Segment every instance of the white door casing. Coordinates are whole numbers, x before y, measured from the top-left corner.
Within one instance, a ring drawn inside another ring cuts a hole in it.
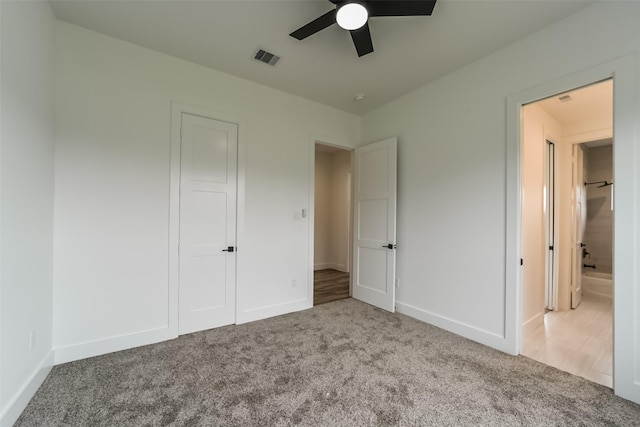
[[[180,181],[179,290],[179,335],[235,323],[236,226],[237,169],[238,130],[235,124],[183,113],[181,117]]]
[[[635,177],[638,156],[637,143],[637,80],[636,76],[637,60],[636,55],[627,55],[538,85],[507,97],[507,165],[506,266],[505,271],[507,279],[505,312],[506,316],[504,340],[496,342],[495,347],[514,355],[520,354],[522,309],[521,244],[522,223],[521,188],[521,110],[523,106],[532,102],[612,78],[614,79],[613,116],[613,134],[615,138],[614,161],[614,243],[613,273],[615,278],[613,302],[614,311],[613,368],[613,384],[615,394],[629,400],[640,403],[640,361],[635,324],[640,306],[640,293],[636,292],[634,284],[639,283],[640,273],[636,261],[639,257],[640,228],[634,227],[638,213],[636,195],[640,194],[640,185]],[[609,130],[604,130],[591,140],[611,137]]]
[[[582,293],[581,280],[583,268],[583,250],[585,246],[584,237],[586,218],[586,191],[584,183],[584,153],[583,148],[576,143],[573,147],[572,178],[573,183],[572,194],[572,207],[573,211],[572,220],[572,237],[573,249],[572,253],[571,288],[571,308],[577,308],[581,301]]]
[[[391,312],[395,311],[396,211],[397,151],[397,138],[391,138],[355,149],[354,216],[353,292],[353,297]]]
[[[555,231],[556,223],[555,218],[556,214],[555,187],[555,144],[551,141],[547,140],[546,145],[545,180],[545,210],[546,252],[546,257],[545,294],[545,308],[551,310],[557,310],[556,264],[556,256]]]

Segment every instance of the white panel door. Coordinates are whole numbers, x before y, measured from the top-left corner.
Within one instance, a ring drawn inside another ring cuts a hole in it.
[[[572,235],[573,247],[573,262],[571,288],[571,308],[577,308],[581,301],[582,293],[581,279],[583,270],[583,250],[586,245],[584,239],[586,220],[586,188],[584,184],[584,152],[582,147],[576,144],[573,148],[573,189],[572,193],[573,199],[573,231]]]
[[[180,217],[179,261],[179,333],[184,334],[235,323],[236,220],[237,142],[237,125],[183,113],[181,125]]]
[[[396,208],[397,138],[392,138],[355,149],[354,218],[353,296],[357,299],[392,312],[395,310],[395,250],[396,228]]]

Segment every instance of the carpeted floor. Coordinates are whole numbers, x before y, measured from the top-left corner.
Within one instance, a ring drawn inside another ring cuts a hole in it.
[[[183,336],[175,340],[66,364],[55,367],[15,426],[186,426],[268,426],[291,425],[319,426],[418,425],[603,425],[640,426],[640,405],[618,398],[607,388],[522,357],[512,357],[405,316],[387,313],[352,299],[348,299],[317,306],[310,310],[237,326],[230,326]]]

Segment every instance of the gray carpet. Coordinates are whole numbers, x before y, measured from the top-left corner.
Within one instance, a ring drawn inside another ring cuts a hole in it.
[[[512,357],[402,315],[388,313],[351,299],[319,305],[313,309],[243,325],[225,327],[184,336],[171,341],[56,366],[17,422],[16,426],[187,426],[263,426],[296,425],[314,426],[423,425],[640,425],[640,406],[617,397],[607,388],[522,357]]]

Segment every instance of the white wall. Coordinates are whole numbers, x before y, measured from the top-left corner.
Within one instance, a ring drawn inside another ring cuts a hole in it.
[[[350,272],[349,259],[350,261],[350,237],[351,183],[350,179],[351,165],[351,152],[346,150],[342,150],[332,154],[332,199],[333,199],[331,236],[333,260],[334,268],[339,271]]]
[[[238,322],[245,322],[313,306],[308,279],[310,225],[306,218],[295,222],[294,214],[309,206],[310,134],[353,145],[361,138],[359,117],[65,23],[57,22],[57,60],[54,295],[54,342],[57,363],[169,338],[168,273],[169,182],[171,103],[175,101],[240,119],[239,206],[237,269]],[[266,66],[257,62],[246,66]]]
[[[558,147],[561,143],[562,128],[559,123],[536,104],[529,104],[523,108],[523,137],[522,172],[522,257],[525,261],[522,270],[522,297],[523,301],[522,316],[523,325],[534,327],[543,323],[545,308],[546,260],[547,256],[546,245],[546,212],[544,188],[546,184],[546,168],[547,140],[552,141]]]
[[[0,5],[1,25],[1,154],[0,287],[0,425],[9,426],[15,421],[52,366],[52,244],[53,232],[54,54],[55,20],[48,2],[2,1]],[[35,331],[35,342],[30,347],[30,333]]]
[[[314,269],[318,270],[330,268],[332,250],[331,249],[331,238],[332,208],[331,204],[332,198],[331,183],[332,185],[332,157],[331,153],[322,152],[316,151],[315,158],[315,190],[314,195],[315,199],[314,208]]]
[[[609,2],[597,4],[419,89],[363,117],[363,144],[396,135],[399,139],[398,216],[397,272],[401,285],[397,292],[398,310],[486,344],[513,353],[518,340],[505,331],[516,330],[517,316],[507,317],[507,313],[517,313],[518,302],[505,296],[518,295],[514,289],[518,284],[511,275],[506,281],[506,258],[513,259],[520,254],[506,254],[507,168],[508,143],[515,147],[517,136],[507,138],[507,97],[535,87],[631,54],[631,75],[639,77],[640,29],[636,22],[640,12],[640,4],[633,2]],[[617,137],[616,172],[625,177],[622,189],[616,182],[616,198],[622,208],[616,212],[618,223],[627,225],[626,236],[616,234],[616,246],[625,249],[616,253],[622,269],[616,279],[616,324],[621,325],[616,332],[616,392],[640,403],[640,280],[632,266],[640,256],[640,231],[632,226],[640,221],[637,209],[640,187],[633,178],[640,163],[637,125],[640,94],[631,77],[621,77],[627,89],[617,95],[631,97],[636,102],[624,101],[626,110],[617,112],[622,141]]]

